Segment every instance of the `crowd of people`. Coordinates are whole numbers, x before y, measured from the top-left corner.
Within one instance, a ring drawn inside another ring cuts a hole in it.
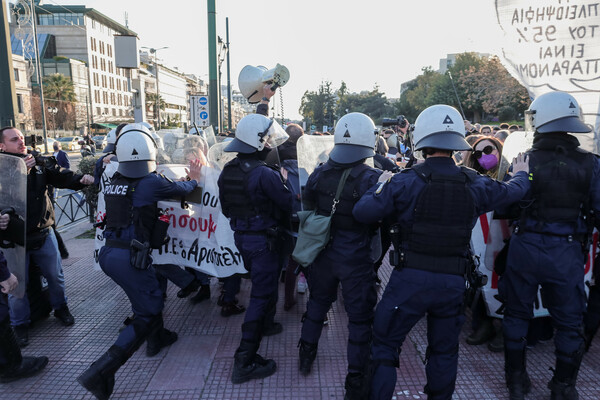
[[[284,129],[268,117],[268,104],[275,92],[267,85],[255,114],[243,117],[223,151],[236,154],[223,168],[218,181],[220,206],[228,220],[252,285],[246,308],[239,302],[241,275],[224,278],[219,303],[223,317],[244,313],[239,345],[233,355],[232,383],[238,384],[276,374],[276,361],[257,354],[263,337],[280,334],[285,327],[275,320],[279,279],[285,281],[284,311],[297,305],[295,291],[310,293],[298,335],[298,368],[302,375],[310,375],[318,353],[320,336],[340,286],[348,321],[346,399],[391,399],[396,385],[399,356],[406,336],[421,318],[427,317],[426,393],[429,399],[452,399],[457,373],[459,334],[465,321],[465,307],[470,306],[474,329],[466,341],[472,345],[487,343],[491,351],[504,351],[506,383],[510,400],[523,400],[531,387],[526,367],[526,350],[535,340],[554,336],[557,354],[554,375],[548,386],[554,399],[577,400],[576,379],[582,357],[600,323],[599,291],[592,286],[588,305],[583,276],[593,221],[591,215],[600,211],[599,158],[580,149],[573,133],[589,132],[574,97],[558,91],[539,96],[527,111],[535,133],[533,147],[513,160],[507,177],[498,177],[504,140],[521,126],[470,124],[452,107],[438,104],[424,110],[412,126],[404,119],[379,131],[369,116],[351,111],[337,122],[328,161],[316,167],[305,182],[300,182],[297,144],[304,131],[294,123]],[[188,164],[187,179],[172,181],[155,173],[157,162],[176,156],[161,154],[160,137],[145,124],[122,124],[108,135],[105,154],[97,160],[93,176],[76,174],[64,165],[64,156],[55,148],[58,163],[41,165],[27,151],[22,133],[12,126],[0,129],[0,151],[23,159],[27,168],[26,261],[35,261],[48,281],[51,305],[58,321],[68,327],[76,322],[67,305],[59,247],[53,228],[54,216],[48,185],[77,189],[101,182],[104,169],[111,162],[118,163],[117,172],[102,186],[107,214],[102,224],[105,242],[99,253],[100,268],[125,291],[133,309],[112,346],[78,377],[78,382],[99,399],[108,399],[113,392],[115,373],[146,342],[146,355],[151,358],[178,339],[177,333],[166,328],[162,316],[168,279],[180,288],[176,295],[197,304],[210,298],[210,275],[174,264],[154,264],[150,252],[164,244],[166,232],[160,229],[157,201],[191,193],[199,185],[202,168],[209,167],[208,144],[199,136],[190,136],[179,156]],[[473,282],[471,233],[479,216],[494,210],[508,217],[513,227],[505,270],[499,272],[499,294],[506,308],[503,321],[488,317],[483,299],[465,305],[465,281]],[[19,283],[2,255],[0,265],[0,359],[0,383],[36,374],[48,364],[47,357],[23,357],[20,349],[28,344],[29,303],[11,294]],[[553,326],[532,334],[532,327],[550,320],[532,322],[534,298],[541,284]],[[387,256],[394,269],[380,299],[377,295],[378,269]],[[0,230],[9,231],[16,224],[7,213],[0,216]],[[382,243],[374,247],[375,237]]]

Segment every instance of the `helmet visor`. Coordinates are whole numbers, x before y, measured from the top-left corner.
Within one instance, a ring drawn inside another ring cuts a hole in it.
[[[271,123],[267,129],[262,136],[266,138],[265,146],[269,148],[274,148],[282,144],[288,140],[289,136],[277,121],[273,119]]]

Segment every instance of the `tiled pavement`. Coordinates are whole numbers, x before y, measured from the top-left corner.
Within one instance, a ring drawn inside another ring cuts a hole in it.
[[[263,339],[260,354],[276,360],[279,370],[272,377],[239,385],[230,384],[233,354],[239,342],[243,315],[221,318],[216,302],[220,286],[213,279],[211,300],[194,306],[186,299],[176,298],[177,287],[170,285],[164,312],[165,326],[179,332],[179,341],[153,358],[147,358],[143,347],[117,373],[113,399],[327,399],[343,399],[343,384],[346,372],[346,356],[347,320],[341,301],[335,302],[329,314],[329,326],[324,328],[313,373],[307,377],[300,376],[297,367],[297,344],[301,326],[300,319],[305,306],[306,296],[299,296],[299,304],[286,313],[281,301],[278,305],[277,319],[285,326],[283,334]],[[93,241],[89,239],[74,239],[75,235],[88,228],[90,224],[83,224],[65,233],[71,257],[63,262],[70,307],[76,319],[75,326],[64,328],[52,316],[33,327],[30,333],[31,344],[23,350],[26,355],[48,355],[50,362],[46,369],[35,377],[0,386],[0,398],[4,400],[23,399],[94,399],[76,381],[76,377],[112,344],[122,321],[130,312],[129,304],[122,290],[100,271],[93,271],[91,264]],[[469,325],[467,320],[461,339],[458,380],[454,399],[507,399],[507,394],[503,381],[503,355],[489,352],[485,346],[467,346],[464,341]],[[426,325],[422,320],[410,334],[401,353],[395,399],[425,399],[422,389],[425,383],[423,360],[426,346]],[[534,386],[527,399],[550,399],[546,384],[552,374],[548,367],[553,366],[553,343],[536,345],[528,354],[528,369]],[[600,399],[600,339],[584,358],[578,385],[581,400]],[[244,280],[240,299],[246,304],[250,284]],[[386,282],[390,272],[389,264],[380,269],[380,277]]]

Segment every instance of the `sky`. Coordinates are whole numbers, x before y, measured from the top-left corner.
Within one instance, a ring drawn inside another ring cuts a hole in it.
[[[430,66],[437,70],[440,59],[451,53],[470,51],[499,54],[501,34],[496,18],[493,0],[425,0],[413,1],[373,0],[367,1],[345,0],[216,0],[217,35],[226,38],[226,18],[229,18],[230,66],[232,87],[237,88],[238,74],[245,65],[262,65],[272,69],[278,63],[286,66],[290,72],[290,81],[282,88],[285,118],[300,119],[299,109],[302,96],[306,91],[316,91],[322,82],[329,81],[336,90],[343,80],[351,92],[371,90],[376,86],[389,98],[398,98],[401,84],[418,76],[423,67]],[[81,0],[45,0],[45,4],[84,5],[95,9],[123,25],[127,11],[129,28],[139,34],[140,45],[154,48],[169,47],[157,53],[164,64],[198,76],[208,81],[207,0]],[[223,67],[222,85],[227,83],[225,63]],[[275,102],[276,110],[280,109],[278,93]]]

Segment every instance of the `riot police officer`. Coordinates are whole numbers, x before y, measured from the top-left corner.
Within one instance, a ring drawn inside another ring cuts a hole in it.
[[[368,166],[365,162],[367,158],[373,157],[377,137],[373,121],[365,114],[353,112],[345,115],[336,124],[334,136],[335,145],[326,164],[319,167],[310,175],[303,193],[304,209],[316,209],[320,215],[330,215],[337,188],[344,172],[350,170],[335,209],[331,224],[331,238],[329,244],[318,256],[308,271],[310,295],[303,321],[301,337],[299,344],[299,367],[302,374],[308,374],[316,357],[318,344],[326,315],[337,296],[338,287],[341,282],[345,307],[349,321],[349,334],[347,346],[348,372],[345,383],[346,399],[364,399],[365,379],[368,375],[365,367],[368,363],[372,320],[377,299],[373,263],[371,256],[371,240],[377,226],[358,222],[352,215],[352,209],[359,198],[376,183],[381,171]]]
[[[522,211],[510,241],[506,270],[499,283],[499,292],[506,305],[503,326],[505,345],[505,372],[511,400],[523,399],[531,384],[526,371],[526,338],[529,322],[533,316],[533,306],[540,284],[542,288],[543,303],[550,313],[556,328],[555,339],[556,366],[553,377],[549,383],[553,400],[566,399],[578,399],[575,383],[584,350],[583,325],[583,314],[585,310],[584,267],[589,247],[588,240],[594,225],[590,214],[598,214],[600,207],[600,162],[596,156],[581,149],[577,138],[566,132],[583,133],[592,131],[581,119],[581,109],[572,95],[562,92],[550,92],[535,98],[525,115],[535,133],[532,147],[529,151],[532,186],[529,193],[520,206]]]
[[[239,152],[235,159],[226,164],[218,180],[219,194],[223,214],[229,218],[231,227],[234,232],[235,242],[251,275],[252,286],[249,303],[242,326],[242,338],[234,357],[232,380],[234,384],[242,383],[252,379],[264,378],[273,374],[277,368],[273,360],[266,360],[256,353],[259,347],[262,336],[280,333],[283,328],[274,319],[278,290],[278,279],[281,267],[278,240],[281,223],[290,217],[292,206],[292,195],[286,186],[283,178],[279,171],[268,166],[264,161],[270,150],[285,141],[288,136],[276,122],[260,114],[250,114],[238,122],[235,137],[223,151],[230,152]]]
[[[78,378],[78,382],[100,399],[108,399],[113,390],[115,373],[147,339],[146,356],[154,356],[162,348],[177,341],[177,334],[164,328],[162,314],[164,301],[150,257],[151,248],[159,248],[164,242],[166,231],[160,232],[156,225],[158,214],[157,201],[190,193],[197,185],[200,175],[199,163],[190,163],[189,182],[173,182],[156,173],[156,145],[147,128],[133,124],[124,128],[116,143],[116,154],[119,160],[118,170],[104,190],[106,204],[105,233],[106,245],[100,250],[99,259],[101,269],[124,290],[130,300],[135,317],[119,335],[114,345]]]
[[[354,217],[362,223],[373,223],[383,219],[396,228],[392,234],[394,246],[390,261],[395,267],[375,313],[371,353],[373,365],[371,399],[391,399],[395,388],[400,349],[409,331],[427,313],[428,342],[425,391],[430,400],[452,399],[457,371],[459,334],[465,319],[463,304],[466,276],[470,268],[469,247],[471,232],[479,215],[522,198],[529,187],[527,162],[520,155],[514,165],[514,178],[508,183],[498,182],[467,168],[456,166],[451,156],[453,151],[468,150],[462,118],[456,109],[446,105],[434,105],[423,111],[416,120],[413,134],[415,144],[414,149],[421,152],[425,161],[387,179],[387,174],[358,201],[353,211]]]

